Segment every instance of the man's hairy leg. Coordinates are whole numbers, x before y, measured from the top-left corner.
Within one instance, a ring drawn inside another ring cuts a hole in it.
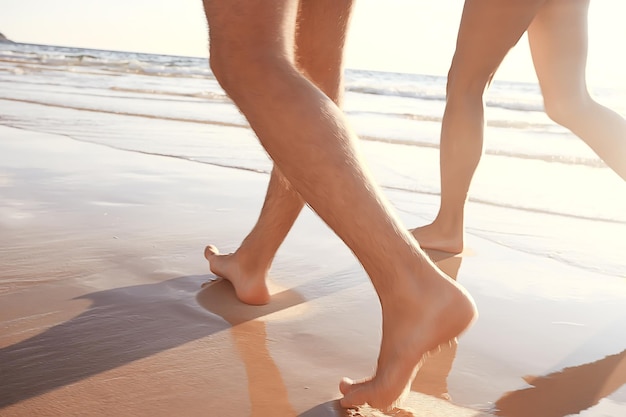
[[[272,171],[264,204],[256,224],[236,251],[230,254],[220,254],[217,248],[211,244],[205,248],[205,256],[210,263],[211,271],[217,275],[227,279],[232,283],[240,300],[249,304],[266,304],[270,299],[267,283],[268,273],[275,255],[303,207],[304,201],[276,166]],[[295,56],[298,69],[334,102],[340,106],[343,89],[343,51],[353,0],[304,0],[299,6],[295,47]]]
[[[218,80],[246,117],[266,150],[284,175],[301,196],[352,250],[368,274],[381,301],[383,320],[382,340],[376,373],[371,379],[357,383],[346,381],[340,387],[344,395],[342,406],[350,406],[366,403],[379,408],[390,406],[408,387],[424,355],[463,332],[475,318],[476,312],[470,296],[431,262],[392,211],[389,204],[365,167],[357,147],[357,139],[339,108],[318,88],[297,69],[294,51],[296,18],[299,3],[295,0],[204,0],[210,29],[211,65]]]
[[[230,281],[234,287],[238,299],[246,304],[259,305],[267,304],[270,300],[270,295],[267,283],[267,276],[276,252],[294,223],[304,204],[300,196],[275,166],[271,174],[265,201],[256,224],[235,252],[221,255],[215,245],[209,245],[205,248],[204,255],[210,264],[210,268],[213,273]]]

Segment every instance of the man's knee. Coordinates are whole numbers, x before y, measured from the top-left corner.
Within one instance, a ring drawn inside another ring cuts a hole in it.
[[[312,62],[316,60],[307,58],[306,59],[298,60],[297,65],[298,70],[304,75],[330,98],[337,103],[341,100],[343,89],[343,84],[342,67],[340,62],[330,62],[319,59],[322,63],[316,62]]]
[[[223,54],[219,48],[211,46],[209,56],[209,63],[211,71],[224,90],[229,90],[231,82],[230,80],[234,73],[228,68],[236,68],[236,65]]]
[[[279,30],[269,27],[267,22],[259,21],[260,17],[255,16],[249,11],[244,15],[234,12],[232,7],[208,7],[211,2],[205,1],[205,8],[209,29],[209,59],[210,67],[217,80],[228,93],[244,87],[242,83],[249,86],[251,83],[260,82],[272,67],[276,67],[277,61],[289,59],[290,55],[285,52],[285,43]],[[267,31],[259,29],[259,27],[267,29]]]
[[[209,62],[211,71],[224,90],[228,93],[245,77],[245,72],[255,69],[246,64],[246,60],[250,60],[247,49],[236,45],[243,42],[234,38],[232,34],[218,33],[218,29],[213,29],[209,41]]]
[[[226,41],[220,41],[211,46],[209,60],[211,70],[215,77],[227,94],[231,96],[238,95],[240,91],[248,90],[258,84],[263,82],[278,65],[276,62],[279,58],[271,51],[263,51],[254,47],[241,47],[241,45]]]

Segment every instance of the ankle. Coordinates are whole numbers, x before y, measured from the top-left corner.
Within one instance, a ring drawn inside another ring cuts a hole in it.
[[[261,273],[265,274],[269,271],[273,258],[262,253],[250,251],[243,245],[233,253],[233,257],[241,272],[252,274],[261,272]]]
[[[458,212],[440,211],[435,219],[432,224],[438,229],[440,233],[447,236],[456,235],[462,235],[464,230],[464,216],[462,212]]]
[[[386,285],[378,291],[381,304],[387,305],[391,308],[400,305],[415,304],[424,297],[437,296],[437,292],[441,290],[441,281],[445,275],[429,260],[425,254],[420,253],[412,263],[403,267],[396,266],[394,274],[388,277],[393,280],[390,285]]]

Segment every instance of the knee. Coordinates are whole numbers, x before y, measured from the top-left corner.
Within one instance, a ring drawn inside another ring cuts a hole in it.
[[[343,84],[342,67],[340,62],[331,62],[322,58],[317,60],[315,55],[310,57],[298,57],[296,65],[299,71],[304,75],[335,103],[341,103],[343,92]]]
[[[580,119],[585,117],[586,109],[593,102],[587,93],[569,93],[569,94],[549,95],[544,94],[544,108],[548,117],[556,123],[566,127],[568,127]]]
[[[237,19],[230,7],[220,6],[221,2],[204,0],[205,11],[208,25],[209,57],[209,66],[216,79],[228,95],[237,91],[238,87],[247,74],[253,72],[254,66],[247,65],[245,61],[251,61],[255,48],[259,50],[259,37],[253,37],[248,25],[241,24],[244,18]]]
[[[216,79],[220,84],[224,88],[225,77],[228,72],[226,68],[227,64],[224,59],[220,57],[216,48],[211,47],[209,54],[209,66],[212,73]]]
[[[469,101],[473,102],[477,100],[482,101],[483,96],[492,79],[493,75],[487,71],[470,73],[457,65],[453,64],[448,72],[446,88],[446,94],[448,102],[463,101]]]
[[[246,67],[241,63],[237,63],[243,60],[231,52],[227,53],[223,47],[211,45],[210,49],[209,58],[210,69],[218,82],[228,95],[232,95],[236,90],[237,85],[241,85],[241,81],[245,76],[244,71]]]
[[[210,48],[209,59],[210,68],[216,79],[227,94],[233,99],[249,91],[253,90],[258,86],[262,86],[268,77],[278,66],[278,56],[271,51],[267,51],[261,48],[242,47],[241,45],[234,45],[227,42],[221,42],[213,41]]]

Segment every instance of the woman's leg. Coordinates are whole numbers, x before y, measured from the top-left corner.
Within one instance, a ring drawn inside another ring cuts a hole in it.
[[[211,271],[217,275],[227,279],[234,285],[238,298],[245,303],[258,305],[269,303],[270,297],[266,283],[267,276],[275,255],[303,207],[304,202],[298,193],[280,171],[278,167],[274,166],[271,175],[265,200],[256,224],[233,254],[220,254],[215,246],[209,245],[205,250],[205,256],[210,263]],[[296,63],[300,70],[337,105],[341,104],[343,93],[343,52],[352,6],[352,0],[302,0],[299,5],[295,43]]]
[[[546,112],[554,121],[569,129],[584,141],[620,176],[626,181],[626,120],[618,114],[594,101],[589,95],[586,84],[586,66],[588,41],[587,17],[589,0],[551,0],[541,8],[528,30],[530,47],[535,68],[543,94]]]
[[[508,52],[518,41],[545,0],[466,0],[458,33],[456,49],[448,76],[447,101],[442,123],[440,147],[441,202],[439,212],[433,223],[411,231],[422,247],[457,253],[463,251],[464,239],[464,209],[472,179],[481,157],[483,144],[484,116],[483,95],[498,67]]]

